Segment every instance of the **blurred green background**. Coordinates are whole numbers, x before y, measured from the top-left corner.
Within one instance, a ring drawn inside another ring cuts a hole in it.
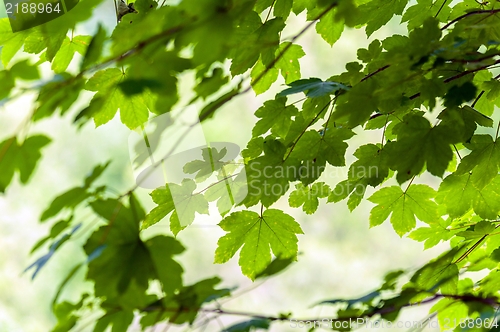
[[[423,252],[423,244],[396,235],[388,221],[381,226],[369,230],[368,217],[372,204],[365,201],[351,214],[344,201],[336,204],[326,204],[324,199],[316,215],[308,216],[299,209],[289,208],[285,196],[275,206],[294,216],[306,234],[299,236],[299,260],[282,274],[263,283],[254,284],[241,274],[236,255],[227,265],[212,265],[217,239],[224,234],[216,225],[221,219],[216,209],[211,205],[211,216],[198,216],[193,225],[180,233],[178,238],[188,249],[180,258],[185,269],[185,283],[195,282],[204,278],[219,275],[224,277],[224,287],[239,287],[235,294],[252,288],[224,304],[226,309],[273,315],[291,311],[294,317],[307,318],[328,316],[334,312],[325,307],[310,307],[318,301],[335,298],[354,298],[370,292],[380,285],[385,274],[394,269],[412,269],[418,267],[448,247],[444,244]],[[128,129],[117,120],[96,129],[91,122],[78,131],[71,123],[73,116],[87,104],[91,94],[83,94],[70,114],[31,125],[24,134],[45,133],[54,140],[45,150],[43,158],[29,184],[23,187],[16,180],[9,186],[5,195],[0,196],[0,319],[0,332],[26,332],[49,331],[55,320],[50,309],[51,301],[61,281],[71,268],[85,257],[78,245],[86,240],[87,233],[82,229],[75,240],[65,244],[32,282],[31,277],[32,271],[22,273],[26,266],[45,253],[46,247],[30,256],[30,249],[39,239],[47,235],[51,225],[37,222],[41,212],[55,196],[82,183],[84,176],[98,163],[112,160],[112,164],[100,181],[108,183],[119,192],[124,192],[135,184],[128,154]],[[317,36],[313,29],[297,41],[304,49],[307,55],[301,59],[302,76],[326,79],[330,76],[342,72],[346,63],[356,60],[356,49],[367,46],[371,40],[383,38],[396,33],[406,34],[406,26],[400,25],[397,17],[367,40],[363,30],[347,30],[333,48]],[[234,142],[243,147],[251,136],[251,129],[256,120],[254,112],[265,100],[274,98],[274,94],[282,89],[284,83],[281,79],[269,92],[256,97],[252,92],[236,98],[221,109],[213,120],[209,120],[203,127],[208,140]],[[1,106],[0,119],[0,141],[12,135],[28,114],[36,96],[28,94],[21,98]],[[108,1],[95,10],[95,18],[77,29],[76,34],[93,34],[99,21],[111,30],[116,21],[112,2]],[[348,165],[355,160],[352,154],[358,145],[381,141],[381,130],[363,133],[358,129],[358,133],[346,155]],[[85,270],[81,270],[63,293],[64,299],[75,300],[82,289],[91,288],[91,284],[81,285]],[[322,180],[333,186],[345,178],[347,169],[329,168]],[[406,309],[400,319],[415,321],[425,317],[428,311],[428,307]],[[215,331],[245,318],[232,316],[213,321],[205,331]],[[305,16],[292,19],[282,37],[292,36],[304,26]],[[86,225],[95,223],[95,217],[87,209],[81,209],[77,218]],[[166,219],[148,230],[145,237],[159,232],[170,233]],[[192,78],[186,75],[183,79],[182,99],[189,99]],[[138,193],[147,209],[154,207],[147,190],[141,189]],[[273,325],[272,331],[296,331],[287,322]],[[91,331],[91,323],[95,316],[89,316],[76,331]],[[45,77],[49,77],[50,69],[46,64],[41,66]],[[74,58],[71,66],[75,69],[80,58]],[[168,331],[185,331],[174,327]],[[432,177],[424,177],[431,185]],[[374,191],[369,189],[366,198]],[[0,18],[4,8],[0,6]]]

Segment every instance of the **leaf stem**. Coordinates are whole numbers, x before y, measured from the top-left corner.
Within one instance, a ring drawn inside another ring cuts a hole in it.
[[[441,11],[444,7],[448,0],[444,0],[437,12],[434,17],[434,18],[438,18],[437,17],[440,13]]]
[[[290,155],[298,142],[303,135],[304,135],[307,130],[317,119],[328,107],[332,101],[334,99],[331,99],[309,123],[302,131],[292,145],[288,153],[283,160],[283,162],[287,160]]]
[[[273,10],[276,0],[273,0],[273,1],[270,7],[269,6],[269,10],[267,14],[266,18],[264,22],[264,24],[267,23],[268,20],[270,16],[272,10]]]
[[[416,176],[415,174],[411,179],[407,187],[404,192],[405,193],[406,193],[414,180]]]
[[[381,145],[382,147],[384,146],[384,142],[385,132],[387,127],[389,114],[386,115],[386,120],[383,128],[381,141]]]
[[[252,85],[257,84],[274,66],[284,55],[291,47],[295,41],[314,25],[314,24],[335,7],[337,6],[337,2],[333,3],[324,10],[315,18],[308,24],[297,34],[293,37],[290,41],[283,49],[275,58],[274,60],[270,62],[268,66],[264,70],[264,71],[257,76],[251,83],[251,85],[247,89],[242,92],[243,93],[250,91]]]
[[[453,144],[453,146],[457,154],[457,155],[461,161],[462,159],[462,158],[455,144]]]

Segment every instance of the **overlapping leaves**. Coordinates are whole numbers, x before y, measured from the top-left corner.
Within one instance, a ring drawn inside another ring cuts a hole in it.
[[[234,256],[241,247],[239,262],[243,274],[254,280],[256,275],[264,270],[271,262],[271,251],[276,256],[282,258],[295,258],[298,250],[297,241],[298,243],[297,234],[303,233],[300,227],[292,217],[279,210],[273,209],[266,209],[262,215],[249,211],[235,212],[223,219],[219,225],[227,234],[219,239],[214,262],[217,263],[224,263]]]
[[[6,69],[0,72],[1,99],[9,97],[21,80],[30,82],[39,78],[30,62],[16,59],[20,50],[40,57],[40,64],[48,61],[56,76],[28,89],[40,90],[32,120],[68,112],[84,88],[95,93],[89,105],[76,116],[78,121],[93,119],[97,126],[107,124],[120,110],[120,119],[130,130],[141,126],[153,114],[167,113],[179,101],[178,84],[190,69],[196,82],[190,104],[202,101],[200,120],[211,118],[217,109],[245,90],[242,83],[227,88],[231,76],[250,74],[250,83],[257,94],[267,92],[281,75],[288,87],[257,110],[252,138],[243,154],[248,181],[240,174],[222,174],[224,151],[206,149],[201,159],[187,164],[184,171],[196,178],[158,188],[150,194],[157,205],[147,216],[130,192],[128,206],[119,199],[104,199],[104,188],[92,186],[102,169],[98,167],[83,185],[58,196],[42,215],[42,221],[90,201],[94,211],[107,223],[91,235],[85,247],[88,257],[88,279],[95,281],[95,295],[103,300],[101,308],[107,311],[98,321],[94,331],[127,329],[137,311],[148,309],[141,322],[144,328],[164,319],[176,324],[193,323],[202,304],[229,294],[228,290],[215,288],[218,278],[204,280],[190,286],[182,286],[180,265],[171,258],[184,250],[175,239],[161,235],[143,241],[140,232],[170,214],[171,230],[175,235],[202,213],[208,213],[209,202],[216,201],[221,215],[225,217],[219,226],[228,233],[219,240],[215,262],[225,263],[241,249],[239,261],[243,273],[252,279],[273,274],[296,259],[300,226],[284,212],[269,208],[289,192],[290,183],[296,185],[287,202],[312,215],[323,197],[334,203],[345,198],[351,210],[360,204],[369,186],[378,187],[395,174],[399,185],[410,180],[406,190],[396,185],[382,187],[367,199],[376,205],[370,213],[370,226],[376,226],[389,219],[400,237],[414,229],[418,219],[428,224],[413,231],[409,236],[430,248],[441,241],[450,241],[455,248],[418,270],[402,293],[378,303],[380,291],[346,302],[349,308],[337,312],[338,316],[376,315],[378,309],[393,308],[380,317],[393,321],[401,308],[439,290],[453,296],[434,307],[441,322],[444,314],[461,318],[487,311],[467,303],[453,303],[468,294],[467,281],[459,282],[457,263],[470,258],[470,269],[492,268],[498,260],[497,244],[494,234],[500,208],[499,157],[495,136],[477,131],[478,126],[492,127],[493,106],[499,104],[499,83],[488,70],[495,64],[500,33],[494,2],[466,0],[458,2],[420,0],[410,4],[405,0],[380,1],[270,0],[232,2],[187,0],[177,5],[162,6],[152,0],[137,0],[138,14],[129,15],[110,33],[100,26],[94,36],[68,36],[76,23],[86,20],[99,0],[82,0],[80,5],[59,20],[18,34],[10,33],[5,19],[0,21],[1,60]],[[330,78],[327,69],[323,78],[301,78],[299,61],[305,54],[297,39],[301,33],[288,39],[283,32],[291,14],[304,12],[322,38],[333,46],[347,26],[364,27],[368,36],[379,30],[396,15],[408,24],[408,36],[393,36],[373,43],[357,52],[359,62],[347,63],[345,72]],[[22,183],[28,182],[48,140],[43,136],[29,136],[21,144],[16,136],[0,143],[0,191],[4,191],[18,172]],[[364,129],[379,129],[374,139],[355,149],[356,161],[350,165],[348,176],[332,190],[319,179],[326,168],[346,165],[346,153],[357,126],[369,122]],[[69,217],[55,223],[48,237],[36,247],[54,238],[48,253],[32,265],[38,270],[68,237],[63,233],[74,221]],[[84,302],[73,305],[65,302],[55,306],[61,329],[74,325],[78,316],[73,314]],[[476,286],[485,303],[497,289],[498,279],[493,272]],[[251,320],[226,328],[231,331],[270,326],[267,320]],[[439,191],[416,182],[425,171],[437,177]],[[226,215],[240,202],[248,208],[262,203],[262,214],[245,210]],[[146,293],[152,280],[160,281],[164,298]],[[78,72],[66,73],[76,53],[84,56]],[[247,186],[249,192],[243,202],[234,198],[235,189]],[[486,249],[474,244],[466,252],[461,244],[486,238]],[[217,183],[202,189],[196,185],[216,173]],[[298,93],[307,97],[302,105],[288,101]],[[371,312],[351,307],[356,303],[370,308]],[[431,111],[444,105],[444,110],[436,117]],[[390,279],[388,289],[394,290],[394,278]]]

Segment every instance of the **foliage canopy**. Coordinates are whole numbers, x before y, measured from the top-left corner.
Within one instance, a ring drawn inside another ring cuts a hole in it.
[[[265,93],[281,77],[288,86],[256,110],[252,137],[236,163],[227,148],[208,147],[182,167],[186,177],[181,181],[164,184],[150,192],[156,207],[147,213],[134,193],[139,185],[124,193],[110,194],[106,185],[95,184],[108,165],[97,165],[81,185],[55,197],[39,219],[53,224],[50,234],[32,248],[40,256],[31,266],[34,277],[53,255],[77,233],[93,227],[83,248],[88,258],[71,269],[54,298],[53,311],[59,321],[52,331],[68,331],[80,325],[80,319],[87,311],[100,312],[93,331],[125,331],[137,316],[143,329],[168,321],[172,324],[194,324],[200,313],[235,314],[212,305],[217,299],[231,296],[232,290],[218,287],[223,275],[185,285],[182,267],[175,258],[186,249],[175,236],[193,222],[197,214],[209,214],[209,204],[214,201],[222,218],[219,225],[226,234],[219,239],[213,262],[222,264],[238,255],[242,273],[253,280],[274,276],[296,260],[303,231],[294,218],[272,205],[287,196],[289,206],[314,215],[319,204],[344,201],[352,212],[364,198],[375,205],[370,213],[370,227],[390,221],[396,233],[424,243],[425,249],[447,241],[451,248],[416,271],[389,272],[379,289],[359,299],[333,299],[317,304],[336,308],[332,323],[361,318],[395,321],[403,308],[419,303],[436,302],[430,312],[436,314],[442,329],[482,331],[496,321],[500,302],[499,275],[500,149],[496,147],[500,125],[495,107],[500,106],[500,15],[499,1],[397,0],[183,0],[176,4],[146,0],[136,0],[134,14],[126,14],[110,33],[100,24],[93,35],[74,35],[75,27],[89,20],[101,0],[82,0],[72,11],[43,25],[12,34],[8,19],[0,19],[1,64],[0,99],[3,104],[34,90],[38,95],[32,112],[14,136],[4,138],[0,144],[0,191],[5,194],[17,173],[22,184],[28,182],[51,139],[42,134],[26,134],[25,125],[56,116],[72,117],[74,126],[104,126],[118,114],[123,125],[134,131],[156,116],[178,114],[182,107],[201,102],[199,121],[217,121],[217,109],[244,93]],[[369,37],[395,17],[407,25],[407,34],[389,36],[357,51],[357,56],[340,74],[327,72],[325,78],[301,77],[299,59],[307,56],[298,41],[311,28],[332,46],[347,28],[364,29]],[[329,168],[346,166],[345,153],[357,130],[378,132],[380,139],[358,145],[346,179],[332,188],[319,178]],[[93,292],[82,294],[78,304],[58,300],[62,290],[80,268],[87,268],[86,279],[94,284]],[[248,314],[247,320],[223,331],[265,330],[296,317]],[[185,103],[179,95],[180,75],[194,73],[193,99]],[[166,234],[145,239],[141,232],[159,222],[169,223],[174,237]],[[87,206],[104,222],[99,228],[78,217],[78,207]],[[282,31],[296,15],[305,25],[291,38],[283,38]],[[85,108],[72,111],[85,92],[92,95]],[[486,270],[483,279],[471,281],[464,272]],[[425,172],[435,177],[437,185],[433,188],[421,178]],[[40,68],[50,63],[51,75],[40,75]],[[367,187],[376,188],[371,196],[365,197]],[[71,69],[72,59],[78,59],[78,66]]]

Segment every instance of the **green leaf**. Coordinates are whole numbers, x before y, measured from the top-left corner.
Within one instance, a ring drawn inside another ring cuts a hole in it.
[[[171,195],[174,203],[177,216],[181,226],[184,227],[189,225],[195,220],[195,213],[204,214],[208,214],[208,203],[204,196],[200,193],[193,193],[196,189],[196,185],[194,181],[190,179],[184,179],[181,185],[173,184],[175,183],[168,184]]]
[[[121,102],[125,97],[121,92],[116,85],[124,79],[124,74],[117,68],[111,68],[96,72],[90,80],[86,83],[85,88],[86,90],[98,92],[91,101],[89,107],[95,107],[96,109],[92,111],[95,124],[99,126],[108,122],[115,116]]]
[[[289,199],[289,203],[290,207],[298,207],[302,206],[303,211],[307,214],[311,214],[315,213],[318,207],[319,203],[319,198],[323,198],[327,197],[330,193],[330,188],[325,183],[321,182],[316,182],[311,187],[305,186],[301,183],[296,185],[296,190],[291,193]]]
[[[286,148],[279,140],[268,139],[263,142],[264,155],[249,161],[246,165],[245,171],[248,184],[248,194],[243,203],[248,207],[252,206],[260,202],[266,207],[268,207],[278,200],[281,196],[285,195],[289,188],[289,182],[297,179],[298,171],[300,166],[299,162],[290,158],[283,160]]]
[[[238,204],[244,200],[247,194],[247,184],[246,177],[242,176],[238,176],[233,180],[233,175],[226,174],[226,176],[222,175],[223,177],[219,180],[209,185],[207,190],[205,192],[205,198],[210,202],[217,200],[217,205],[219,212],[223,217],[237,204]],[[243,172],[239,173],[243,175]]]
[[[462,142],[469,142],[474,134],[476,130],[478,125],[486,127],[493,127],[493,120],[467,105],[457,108],[447,108],[441,112],[437,117],[442,120],[442,122],[455,128],[456,128],[459,133],[462,133],[461,137],[459,137]]]
[[[31,176],[38,162],[38,160],[42,157],[41,150],[52,141],[47,137],[42,135],[29,136],[21,145],[18,145],[17,156],[17,167],[19,171],[20,175],[20,179],[23,184],[26,184]]]
[[[61,115],[65,114],[77,99],[79,96],[84,84],[82,78],[72,76],[66,73],[58,74],[53,81],[49,82],[42,87],[37,98],[37,107],[33,116],[33,120],[36,121],[52,115],[56,110],[60,109]]]
[[[357,50],[357,58],[365,63],[369,63],[380,55],[382,51],[382,46],[379,40],[376,39],[370,43],[367,50],[363,48]]]
[[[299,80],[301,76],[300,71],[300,65],[298,59],[304,57],[305,53],[300,45],[289,43],[291,42],[282,42],[275,53],[277,59],[279,54],[284,53],[277,61],[275,67],[279,69],[281,74],[284,79],[286,84]]]
[[[436,292],[440,289],[443,294],[454,294],[457,290],[458,277],[459,271],[457,265],[453,263],[455,254],[457,253],[457,249],[455,248],[443,254],[439,257],[431,261],[414,273],[410,281],[419,289],[430,292]]]
[[[96,193],[89,190],[92,185],[99,177],[102,174],[109,164],[109,162],[102,165],[97,165],[93,170],[86,178],[83,186],[79,187],[75,187],[56,197],[51,203],[43,212],[40,218],[40,221],[44,221],[56,215],[64,209],[69,209],[73,210],[80,204],[85,201],[89,198],[100,192],[100,190],[96,190]]]
[[[27,60],[17,62],[11,67],[10,72],[14,77],[19,78],[25,80],[36,80],[40,78],[40,76],[38,68],[36,65],[30,65],[29,61]]]
[[[389,165],[387,159],[387,154],[385,150],[374,144],[368,144],[359,147],[353,155],[359,159],[349,167],[348,175],[348,179],[339,183],[331,193],[328,198],[328,202],[337,202],[349,196],[348,206],[351,211],[360,204],[368,185],[375,187],[383,182],[389,174]]]
[[[401,15],[407,3],[407,0],[396,0],[382,1],[372,0],[364,3],[358,7],[359,13],[358,24],[367,24],[366,29],[366,33],[368,37],[374,32],[378,30],[388,22],[395,15]]]
[[[10,23],[8,18],[0,18],[0,45],[2,45],[1,59],[4,66],[8,66],[9,63],[16,53],[20,50],[23,45],[25,40],[29,34],[27,31],[23,31],[15,33],[13,33],[11,28]]]
[[[54,306],[54,314],[56,317],[58,322],[56,326],[50,332],[62,332],[71,330],[75,326],[77,321],[80,317],[78,315],[74,315],[74,311],[75,312],[82,307],[84,297],[82,297],[82,300],[78,303],[75,304],[65,301]]]
[[[458,231],[447,229],[448,223],[441,219],[439,222],[429,223],[430,227],[421,227],[411,232],[408,237],[412,239],[420,242],[424,242],[424,250],[435,246],[442,241],[447,241],[455,235]]]
[[[203,77],[201,81],[194,87],[194,91],[201,97],[205,99],[216,92],[225,85],[229,82],[229,77],[224,76],[224,71],[220,68],[215,68],[212,72],[211,76],[207,76]]]
[[[353,211],[361,202],[363,198],[367,188],[367,184],[365,179],[361,178],[362,179],[350,180],[349,179],[339,182],[331,192],[328,198],[328,202],[338,202],[348,197],[349,197],[347,204],[350,211]]]
[[[182,277],[183,269],[181,265],[172,258],[172,256],[181,254],[184,250],[184,247],[177,241],[173,238],[160,235],[146,241],[145,244],[150,254],[158,275],[158,279],[162,285],[162,290],[168,295],[172,294],[182,287]]]
[[[464,102],[470,101],[475,98],[477,89],[475,85],[471,82],[467,82],[459,86],[454,86],[450,88],[444,97],[446,102],[443,104],[447,107],[451,107],[460,106]]]
[[[44,26],[35,27],[32,31],[27,37],[24,44],[24,51],[28,53],[37,54],[41,53],[42,51],[46,49],[45,56],[48,61],[52,61],[60,49],[66,37],[67,30],[63,29],[59,29],[53,30],[47,25],[42,25]]]
[[[0,71],[0,89],[1,87],[0,94],[0,100],[2,100],[8,98],[11,92],[11,91],[15,86],[15,80],[14,78],[9,71]]]
[[[497,177],[500,165],[500,150],[491,135],[474,135],[466,146],[471,150],[470,154],[462,158],[455,174],[458,175],[463,175],[472,171],[471,181],[477,189],[482,189],[492,181],[496,177]]]
[[[97,92],[90,103],[88,111],[92,116],[97,127],[108,122],[115,116],[116,112],[120,109],[120,117],[122,122],[131,129],[135,129],[148,120],[150,110],[154,108],[154,98],[148,91],[130,96],[124,95],[118,86],[125,78],[127,75],[117,68],[111,68],[99,71],[90,79],[85,86],[86,90]]]
[[[481,218],[490,219],[496,219],[500,209],[500,177],[496,177],[486,186],[483,189],[479,190],[473,185],[471,180],[472,174],[459,175],[451,174],[442,181],[435,200],[446,207],[446,212],[450,217],[455,218],[462,216],[472,208]]]
[[[405,12],[401,20],[403,22],[408,22],[408,30],[412,30],[423,25],[424,21],[430,16],[438,18],[441,23],[447,21],[451,11],[450,6],[449,8],[450,3],[446,2],[442,4],[438,5],[435,1],[431,0],[418,0],[416,4],[408,8]]]
[[[226,296],[230,295],[230,289],[217,289],[213,287],[222,281],[216,277],[200,281],[193,285],[183,287],[177,294],[169,298],[163,299],[164,308],[174,309],[166,311],[166,314],[169,318],[169,322],[174,324],[193,323],[197,316],[202,305]],[[184,308],[189,308],[189,310],[185,310]]]
[[[115,200],[101,200],[91,203],[93,210],[100,216],[109,221],[109,224],[101,227],[91,235],[84,247],[89,259],[96,250],[101,250],[100,254],[89,262],[88,278],[95,282],[95,292],[96,296],[122,300],[121,305],[125,308],[132,309],[145,306],[148,298],[144,294],[148,287],[150,280],[159,280],[162,284],[164,291],[170,294],[181,287],[181,280],[182,268],[171,257],[182,252],[183,248],[175,239],[162,236],[157,236],[143,243],[139,236],[139,220],[132,206],[127,207]]]
[[[354,153],[354,156],[359,159],[351,165],[349,169],[348,176],[349,180],[365,179],[368,185],[375,187],[382,183],[389,174],[387,155],[384,149],[381,149],[380,146],[372,144],[368,144],[359,147]]]
[[[275,275],[279,273],[285,269],[291,264],[292,264],[295,259],[293,257],[282,259],[279,257],[277,257],[261,272],[256,275],[256,279],[269,277]]]
[[[61,220],[54,224],[51,229],[49,234],[47,237],[43,238],[36,243],[31,250],[31,254],[39,248],[49,240],[54,238],[58,236],[59,234],[70,226],[70,221],[71,223],[72,218],[67,219],[69,220]]]
[[[265,134],[270,130],[275,135],[281,137],[285,137],[288,132],[292,122],[292,117],[298,113],[298,109],[293,105],[286,106],[286,98],[276,98],[278,99],[266,101],[263,106],[258,109],[254,114],[261,119],[257,122],[252,130],[253,137]]]
[[[79,187],[75,187],[58,196],[53,200],[48,208],[44,211],[40,218],[42,222],[56,215],[61,211],[66,208],[73,209],[78,205],[93,195],[87,192],[86,188]]]
[[[332,126],[321,132],[314,130],[309,130],[302,135],[296,144],[290,156],[291,157],[302,161],[302,168],[299,173],[301,181],[305,184],[310,184],[318,178],[326,168],[326,162],[333,166],[345,166],[345,155],[348,145],[344,142],[354,136],[354,132],[347,128],[335,127]]]
[[[278,78],[278,70],[274,67],[268,67],[264,65],[261,59],[260,59],[253,68],[251,72],[251,77],[252,79],[251,84],[254,91],[257,95],[261,94],[268,90],[271,86]]]
[[[431,313],[436,312],[439,325],[442,329],[461,329],[460,322],[467,322],[468,315],[469,309],[465,303],[451,299],[447,298],[443,298],[433,306],[430,310]]]
[[[270,326],[270,321],[266,319],[253,319],[246,321],[238,323],[237,323],[229,327],[221,331],[223,332],[249,332],[263,329],[268,330]]]
[[[187,163],[183,166],[183,172],[187,174],[196,174],[195,178],[197,182],[203,182],[208,178],[215,172],[220,170],[226,163],[226,162],[222,160],[227,154],[227,149],[223,148],[219,151],[215,148],[202,148],[202,156],[203,160],[194,160]]]
[[[145,229],[152,226],[160,221],[173,211],[170,221],[170,229],[176,236],[179,231],[183,229],[194,221],[196,213],[204,214],[208,214],[208,202],[201,193],[193,193],[196,188],[196,183],[190,179],[184,179],[181,185],[170,183],[165,187],[155,189],[151,194],[153,201],[158,204],[146,217],[140,229]]]
[[[126,332],[127,328],[132,322],[134,318],[134,313],[131,311],[120,310],[122,311],[108,313],[99,318],[94,328],[93,332],[105,332],[110,324],[112,327],[111,332]]]
[[[330,95],[340,90],[349,90],[348,87],[340,83],[328,81],[323,81],[318,78],[310,78],[308,79],[302,79],[289,83],[290,88],[284,90],[277,94],[278,97],[286,96],[292,94],[304,92],[306,96],[312,98],[321,96]]]
[[[495,231],[495,225],[488,221],[484,220],[475,225],[473,231],[469,230],[464,231],[457,233],[457,237],[458,236],[464,237],[467,240],[479,239],[484,237],[485,236],[489,235]]]
[[[288,17],[292,9],[293,5],[293,0],[276,0],[274,3],[274,8],[273,12],[274,16],[279,17],[280,17],[285,21]]]
[[[366,80],[355,85],[346,93],[337,97],[337,105],[333,114],[332,119],[341,122],[347,122],[347,123],[351,129],[369,120],[371,114],[377,110],[378,104],[379,102],[377,94],[373,93],[378,87],[370,80]],[[353,73],[357,75],[357,71]]]
[[[48,137],[41,135],[36,135],[27,138],[22,144],[19,144],[16,137],[10,138],[0,143],[0,169],[3,169],[0,173],[0,193],[4,192],[11,181],[16,171],[19,172],[21,183],[26,184],[31,176],[41,156],[41,149],[51,142]]]
[[[261,216],[254,212],[248,211],[235,212],[223,219],[219,225],[227,234],[219,239],[215,255],[214,263],[224,263],[234,256],[237,251],[241,248],[239,263],[241,267],[243,274],[254,280],[257,275],[264,270],[271,262],[271,250],[275,256],[282,258],[296,258],[298,248],[297,245],[298,240],[296,234],[303,234],[302,230],[292,217],[279,210],[271,209],[267,209]]]
[[[427,185],[418,185],[412,184],[404,193],[399,186],[394,186],[383,188],[374,193],[368,200],[378,205],[371,210],[370,215],[370,226],[373,227],[381,224],[391,215],[390,221],[397,234],[401,236],[415,228],[416,224],[415,216],[422,221],[429,223],[435,222],[438,218],[437,209],[437,204],[431,200],[435,195],[435,191]]]
[[[260,14],[261,13],[266,9],[271,6],[273,5],[274,0],[257,0],[254,7],[255,11]]]
[[[345,303],[347,304],[347,308],[350,308],[359,303],[366,304],[370,304],[376,299],[380,297],[380,291],[377,290],[369,293],[361,297],[352,299],[335,299],[322,301],[316,305],[322,305],[327,304],[334,305],[340,303]]]
[[[235,28],[233,35],[233,41],[234,47],[230,55],[231,61],[230,71],[233,76],[239,74],[243,73],[254,65],[258,61],[261,50],[254,46],[259,42],[259,34],[258,32],[262,25],[260,15],[253,11],[241,19],[240,23]]]
[[[91,39],[85,52],[83,60],[81,64],[80,71],[88,68],[93,64],[97,63],[102,54],[104,44],[107,38],[107,34],[105,29],[99,24],[97,32]]]
[[[121,81],[118,86],[126,96],[131,96],[141,94],[149,89],[158,88],[162,86],[160,82],[154,80],[148,79],[126,79],[128,80]]]
[[[163,188],[157,188],[150,194],[153,200],[158,206],[156,207],[147,214],[144,221],[141,226],[141,229],[146,229],[159,222],[175,209],[175,205],[172,198],[169,187],[168,185]]]
[[[397,177],[398,182],[402,183],[420,173],[425,165],[427,169],[431,174],[442,177],[445,171],[453,157],[453,151],[451,145],[457,142],[457,135],[454,129],[451,125],[442,124],[432,127],[428,120],[419,115],[409,114],[403,118],[403,122],[399,123],[394,127],[393,132],[397,134],[397,141],[388,143],[386,148],[389,156],[389,161],[391,168],[398,172]],[[406,158],[400,158],[403,154]]]
[[[344,29],[345,24],[344,20],[338,20],[334,10],[330,10],[327,14],[322,17],[316,25],[316,30],[326,42],[332,46],[336,43],[341,36]]]
[[[90,36],[77,36],[70,40],[67,36],[66,36],[59,50],[56,54],[52,62],[52,70],[57,73],[60,73],[65,71],[73,58],[75,53],[77,52],[81,54],[84,54],[90,42]]]

